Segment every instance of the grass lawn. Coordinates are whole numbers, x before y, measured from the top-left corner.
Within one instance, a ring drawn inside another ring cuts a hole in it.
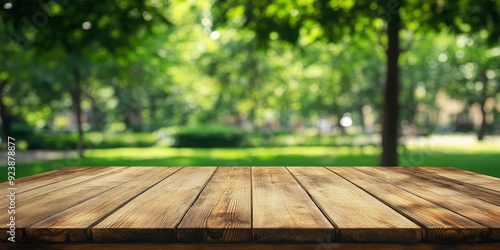
[[[48,161],[37,163],[24,163],[18,162],[16,166],[16,178],[22,177],[69,166],[327,166],[373,166],[377,165],[380,152],[380,148],[373,146],[367,146],[363,148],[355,147],[297,147],[263,148],[231,149],[187,149],[165,148],[127,148],[90,150],[86,152],[86,158],[82,159],[73,158]],[[474,146],[443,146],[421,147],[400,148],[400,166],[451,166],[493,176],[500,177],[500,147],[486,144],[478,144]],[[7,170],[6,165],[2,163],[0,181],[7,181]]]

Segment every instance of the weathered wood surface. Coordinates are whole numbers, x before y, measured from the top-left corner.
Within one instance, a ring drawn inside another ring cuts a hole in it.
[[[120,168],[109,168],[109,173],[117,172],[113,174],[105,175],[100,175],[96,177],[88,176],[82,176],[83,180],[79,179],[77,184],[67,183],[63,181],[68,186],[54,185],[40,187],[41,194],[37,194],[35,189],[22,193],[17,194],[16,199],[16,228],[19,238],[24,238],[25,233],[23,229],[30,225],[71,207],[77,204],[100,194],[122,183],[145,173],[146,169],[139,167],[131,167],[127,168],[124,167]],[[0,213],[0,221],[8,221],[11,215],[7,213]],[[6,240],[7,234],[0,234],[0,240]],[[1,228],[3,231],[7,230],[6,222]],[[6,205],[4,211],[8,211]]]
[[[297,245],[285,245],[297,249],[305,249],[338,246],[378,246],[399,248],[414,246],[418,249],[434,248],[431,243],[449,243],[457,246],[494,248],[500,241],[499,179],[452,168],[321,167],[98,167],[83,167],[62,169],[20,179],[16,183],[16,244],[25,242],[24,249],[28,249],[30,242],[60,242],[69,245],[47,245],[77,249],[79,245],[71,242],[94,244],[81,246],[119,246],[120,242],[168,242],[181,248],[193,249],[197,247],[186,243],[206,243],[202,246],[225,246],[229,249],[237,248],[248,249],[266,245],[259,242],[280,243],[301,243]],[[4,196],[0,221],[8,222],[10,215],[6,212],[9,205],[9,197]],[[2,223],[0,230],[4,232],[8,230],[6,223]],[[7,241],[8,234],[1,233],[0,240]],[[401,241],[404,245],[391,244]],[[359,245],[348,245],[353,242]]]
[[[433,175],[441,176],[464,183],[472,184],[486,188],[488,188],[500,192],[500,179],[493,177],[459,169],[448,167],[419,167],[418,170],[428,174],[430,173]]]
[[[187,167],[180,170],[162,181],[127,203],[100,222],[92,228],[92,237],[94,241],[102,242],[117,241],[160,242],[170,242],[175,240],[174,230],[184,216],[215,171],[216,167]]]
[[[148,171],[144,174],[115,187],[101,194],[51,216],[31,225],[26,228],[26,236],[29,241],[64,242],[68,240],[77,242],[84,241],[89,241],[91,237],[87,229],[106,216],[125,204],[129,201],[167,177],[179,169],[178,168],[144,168]]]
[[[247,167],[220,167],[214,175],[209,183],[183,219],[177,228],[177,240],[184,242],[248,242],[252,241],[251,218],[251,168]]]
[[[422,234],[420,227],[406,218],[377,199],[336,174],[323,167],[290,167],[289,170],[293,174],[316,203],[335,226],[337,230],[337,238],[343,242],[417,242],[422,240],[421,236]]]
[[[100,173],[103,174],[117,169],[106,167],[84,167],[80,168],[70,167],[71,168],[66,168],[47,172],[42,174],[25,177],[15,180],[15,186],[17,189],[17,193],[29,191],[36,188],[37,189],[36,193],[44,192],[39,188],[46,186],[55,187],[64,187],[70,184],[75,184],[81,181],[85,180],[89,177],[97,177]],[[8,188],[6,181],[2,187],[4,188]],[[44,190],[51,190],[49,187]]]
[[[447,242],[451,241],[476,242],[488,237],[489,229],[485,226],[481,225],[454,212],[437,205],[414,194],[404,191],[396,186],[379,180],[369,175],[352,168],[332,167],[330,170],[338,174],[385,203],[389,206],[422,226],[425,240],[432,242]]]
[[[440,243],[350,243],[282,243],[278,244],[274,243],[207,243],[203,244],[197,243],[139,243],[131,242],[129,243],[0,243],[0,249],[11,250],[51,249],[64,250],[89,250],[87,249],[97,250],[120,249],[120,250],[155,249],[162,250],[166,249],[171,250],[221,250],[253,250],[257,249],[268,250],[334,250],[338,249],[359,250],[375,249],[392,250],[438,250],[442,249],[451,250],[496,250],[500,249],[500,243],[482,243],[468,244]]]
[[[412,176],[426,181],[430,181],[435,183],[443,187],[454,190],[459,191],[463,193],[496,205],[500,205],[500,196],[497,191],[477,185],[455,180],[438,175],[430,175],[415,168],[406,168],[399,167],[394,169],[394,170],[402,173],[406,173]],[[499,187],[500,186],[500,182],[498,182]]]
[[[288,171],[282,167],[252,167],[253,217],[253,230],[255,242],[284,242],[288,241],[297,242],[315,242],[319,240],[331,239],[334,235],[334,229],[330,222],[324,216],[305,191]]]
[[[419,180],[409,174],[399,172],[391,168],[385,168],[379,167],[377,168],[361,167],[357,169],[379,179],[397,186],[404,190],[419,196],[436,204],[490,228],[490,240],[500,240],[500,206],[482,200],[456,190],[450,189],[432,181]]]

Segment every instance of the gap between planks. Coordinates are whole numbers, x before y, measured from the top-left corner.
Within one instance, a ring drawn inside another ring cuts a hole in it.
[[[500,207],[482,200],[465,194],[461,192],[444,187],[432,182],[421,181],[417,182],[413,180],[410,174],[393,171],[389,169],[381,167],[356,167],[355,169],[380,179],[381,181],[395,185],[404,190],[456,213],[473,221],[489,228],[490,232],[489,240],[497,241],[500,240]]]
[[[216,167],[182,167],[182,169],[159,183],[139,196],[129,202],[93,227],[91,228],[94,241],[99,242],[121,242],[126,241],[149,242],[171,242],[175,240],[175,229],[187,211],[196,200],[201,191],[206,185],[208,181],[214,174]]]
[[[254,168],[266,168],[264,167],[248,167],[250,170],[250,208],[250,221],[251,239],[255,241],[256,240],[262,239],[262,234],[255,236],[255,230],[265,232],[267,232],[261,228],[254,228],[254,189],[255,181],[253,177],[254,175]],[[403,213],[384,200],[358,185],[351,180],[332,170],[332,168],[326,168],[322,167],[318,169],[326,169],[332,174],[348,182],[360,190],[364,192],[412,221],[423,227],[421,223],[420,225],[413,217],[409,217],[408,214]],[[173,228],[173,232],[174,238],[179,237],[177,229],[182,222],[211,182],[214,177],[221,168],[217,167],[206,181],[185,211],[178,222]],[[315,200],[313,196],[301,182],[290,170],[291,167],[275,167],[278,168],[285,169],[287,174],[292,177],[294,181],[305,193],[308,198],[325,218],[329,218],[325,209]],[[174,173],[172,173],[148,188],[126,201],[117,208],[108,213],[99,220],[94,223],[92,223],[90,227],[99,224],[131,201],[137,198],[142,194],[151,189],[159,183],[174,175]],[[73,185],[81,185],[93,179],[99,179],[106,174],[101,174],[101,176],[87,179]],[[393,183],[387,182],[383,179],[372,177],[388,185],[394,185]],[[406,192],[415,196],[421,197],[403,188],[400,188],[402,192]],[[44,188],[52,192],[58,190],[49,188],[47,189],[47,185],[52,185],[53,183],[43,185]],[[332,219],[328,219],[326,220],[337,229],[337,226]],[[366,173],[356,168],[351,168],[355,171],[366,175]],[[408,172],[395,171],[400,174],[411,174]],[[89,201],[91,198],[76,204],[77,205]],[[34,182],[37,178],[39,182],[43,177],[33,178]],[[118,188],[121,184],[110,188],[113,189]],[[429,178],[429,181],[436,185],[440,184],[432,182]],[[63,210],[71,209],[74,206],[72,206]],[[92,230],[89,230],[90,234],[92,238]],[[109,188],[107,191],[104,191],[100,194],[110,191]],[[62,188],[69,188],[71,185]],[[451,184],[449,184],[447,188],[449,189]],[[109,172],[112,173],[116,171],[116,170]],[[341,236],[337,239],[341,240]],[[176,174],[180,169],[175,172]],[[132,179],[127,182],[133,181]],[[429,202],[433,202],[431,199]]]
[[[188,210],[179,224],[176,228],[177,241],[184,242],[198,242],[202,243],[209,242],[215,243],[222,242],[248,242],[252,241],[251,227],[251,181],[250,176],[251,172],[251,168],[247,167],[219,167],[192,205]]]
[[[366,174],[353,168],[349,168],[329,167],[328,169],[369,193],[379,200],[400,213],[423,228],[423,237],[426,242],[481,242],[488,238],[489,229],[454,212],[406,191],[398,187]]]
[[[145,167],[141,167],[148,171],[144,174],[129,180],[99,195],[78,204],[61,212],[27,227],[27,238],[31,241],[59,242],[72,241],[92,241],[92,232],[90,228],[104,219],[130,201],[156,185],[181,169],[177,167],[153,168]]]
[[[418,242],[422,240],[422,228],[360,188],[324,167],[288,167],[288,170],[296,177],[298,181],[309,194],[317,206],[321,208],[326,215],[330,222],[336,226],[336,236],[334,240],[344,242]]]
[[[331,239],[335,236],[335,229],[303,188],[285,167],[253,167],[252,175],[253,179],[252,187],[253,191],[253,203],[254,219],[253,221],[254,241],[259,242],[316,242]]]

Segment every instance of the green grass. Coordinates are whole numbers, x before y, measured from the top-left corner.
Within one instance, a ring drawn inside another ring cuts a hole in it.
[[[326,166],[372,166],[377,165],[380,152],[380,148],[373,146],[367,146],[363,148],[355,147],[287,147],[265,148],[227,149],[187,149],[165,148],[134,148],[102,149],[90,150],[86,152],[86,158],[82,159],[73,158],[37,163],[17,163],[16,170],[16,179],[21,177],[70,166]],[[444,146],[401,148],[400,153],[400,166],[451,166],[493,176],[500,177],[500,148],[489,145],[478,144],[472,147],[458,147]],[[7,181],[7,169],[3,164],[0,181]]]

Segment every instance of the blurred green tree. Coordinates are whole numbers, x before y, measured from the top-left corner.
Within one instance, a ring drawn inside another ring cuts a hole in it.
[[[276,36],[280,39],[296,44],[303,35],[311,40],[338,41],[346,35],[379,34],[371,37],[375,44],[378,39],[384,48],[387,58],[387,71],[385,85],[382,124],[382,153],[379,165],[390,166],[398,165],[397,148],[398,144],[400,77],[399,57],[401,52],[408,48],[402,48],[400,40],[400,32],[406,30],[410,32],[433,29],[449,29],[453,32],[460,33],[477,32],[481,30],[487,30],[489,44],[497,43],[500,36],[500,30],[494,27],[500,23],[500,3],[494,0],[484,1],[465,0],[455,1],[436,1],[428,0],[424,1],[382,0],[373,1],[333,0],[292,1],[282,0],[266,1],[254,0],[215,0],[212,7],[213,21],[216,25],[239,25],[255,32],[257,41],[260,46],[266,47],[271,37]]]
[[[65,86],[71,97],[77,122],[78,138],[78,150],[80,157],[84,157],[84,142],[83,138],[81,101],[82,97],[82,83],[89,74],[88,68],[91,63],[90,57],[98,48],[103,48],[114,54],[124,48],[130,48],[134,40],[143,39],[147,32],[152,30],[152,24],[156,21],[169,23],[164,16],[166,8],[159,2],[142,0],[138,1],[102,1],[98,0],[80,1],[71,1],[63,0],[46,2],[31,0],[20,0],[5,4],[0,10],[0,14],[6,32],[3,36],[8,37],[14,42],[22,46],[29,46],[34,48],[38,56],[48,61],[56,61],[60,63],[60,67],[65,68],[71,77],[71,84]]]
[[[487,129],[487,111],[486,106],[488,99],[492,100],[495,104],[495,97],[500,91],[500,43],[493,47],[488,48],[486,31],[473,36],[459,35],[458,37],[449,39],[451,45],[441,56],[443,62],[448,61],[447,73],[448,79],[443,84],[444,89],[450,97],[466,102],[466,107],[470,107],[474,104],[478,104],[480,109],[481,117],[481,123],[477,131],[477,138],[479,141],[483,140]]]

